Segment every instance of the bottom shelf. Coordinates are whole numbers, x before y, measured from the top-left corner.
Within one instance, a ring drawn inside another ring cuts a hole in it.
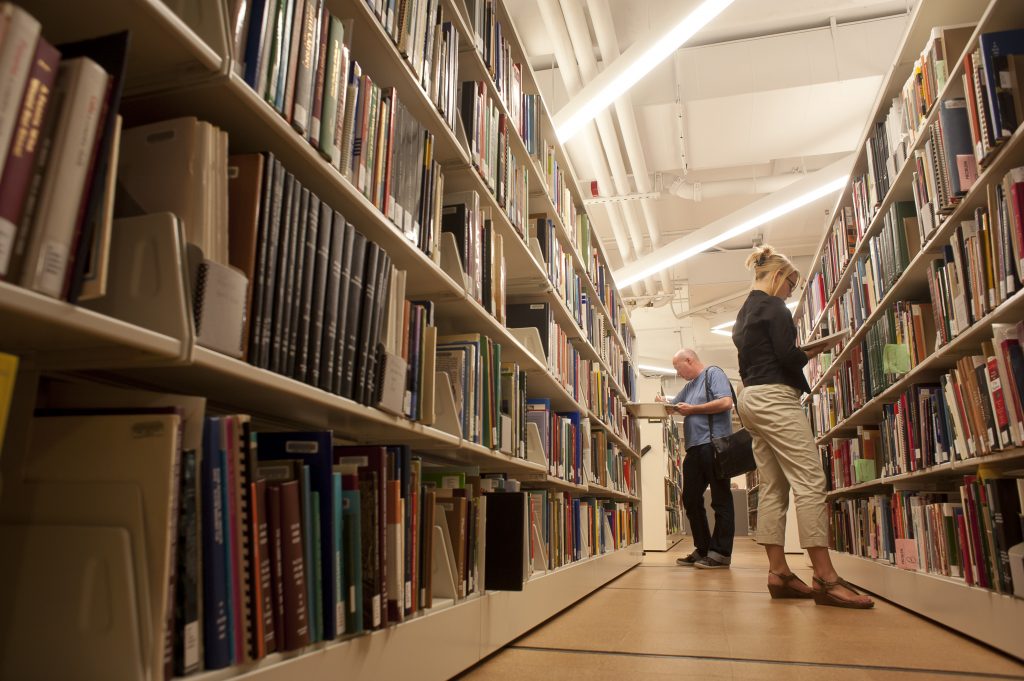
[[[189,681],[213,681],[223,679],[244,679],[248,681],[289,681],[293,679],[316,681],[344,677],[347,681],[408,678],[424,681],[449,679],[642,561],[642,551],[639,542],[623,549],[533,576],[522,592],[490,591],[455,604],[440,605],[399,625],[342,641],[324,644],[290,654],[273,654],[257,663],[185,677]]]
[[[848,581],[903,607],[1018,658],[1024,659],[1024,638],[1021,634],[1020,625],[1024,620],[1024,600],[968,585],[962,581],[941,576],[904,570],[868,559],[832,550],[830,554],[837,571]]]

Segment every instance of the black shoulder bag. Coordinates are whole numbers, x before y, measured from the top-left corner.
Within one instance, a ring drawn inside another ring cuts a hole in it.
[[[752,438],[748,431],[742,427],[731,434],[720,437],[715,437],[713,431],[713,419],[710,413],[708,417],[711,442],[714,453],[714,461],[713,465],[715,476],[719,479],[727,480],[757,469],[752,449]],[[705,375],[705,386],[708,403],[712,401],[712,397],[709,378],[711,368],[717,368],[724,373],[720,367],[709,367]],[[733,405],[739,417],[737,396],[730,383]]]

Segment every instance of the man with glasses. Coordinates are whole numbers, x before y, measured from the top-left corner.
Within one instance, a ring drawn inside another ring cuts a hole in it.
[[[706,367],[692,349],[682,349],[673,356],[672,363],[678,376],[689,381],[671,401],[659,396],[655,400],[670,402],[677,413],[684,416],[684,430],[686,453],[683,463],[683,503],[692,532],[695,548],[691,555],[676,560],[678,565],[703,569],[724,569],[730,566],[734,532],[734,509],[729,480],[719,480],[714,473],[714,453],[711,443],[712,431],[716,438],[732,433],[731,412],[733,405],[731,384],[720,367]],[[710,485],[715,518],[714,531],[710,531],[703,495]]]

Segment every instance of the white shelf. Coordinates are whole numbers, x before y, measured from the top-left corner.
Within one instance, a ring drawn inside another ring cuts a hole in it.
[[[271,655],[257,663],[186,677],[195,681],[220,681],[226,679],[244,679],[248,681],[291,681],[295,679],[334,679],[341,675],[348,681],[412,678],[422,681],[440,681],[454,676],[640,562],[642,555],[638,543],[626,548],[535,576],[524,587],[522,592],[487,592],[458,603],[440,606],[398,625],[336,643],[321,644],[293,653]]]
[[[1024,620],[1024,600],[968,585],[960,580],[924,573],[907,571],[869,559],[831,550],[830,554],[837,571],[848,581],[903,607],[1024,660],[1024,638],[1021,634],[1021,624]]]
[[[620,491],[591,482],[588,486],[590,494],[601,497],[606,497],[617,501],[636,502],[640,501],[638,497],[627,492]]]
[[[171,364],[182,360],[189,353],[182,340],[150,331],[108,316],[39,294],[6,282],[0,282],[0,351],[19,354],[32,359],[37,368],[56,369],[111,369],[158,363]]]

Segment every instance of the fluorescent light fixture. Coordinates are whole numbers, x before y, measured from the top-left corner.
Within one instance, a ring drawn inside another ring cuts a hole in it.
[[[849,175],[844,175],[762,213],[693,246],[653,264],[631,275],[617,281],[618,287],[622,289],[692,257],[713,247],[720,243],[727,241],[800,208],[816,200],[841,189],[846,185]]]
[[[645,48],[646,41],[639,41],[636,49],[630,48],[577,94],[573,101],[555,116],[558,140],[564,144],[616,99],[626,92],[731,4],[734,0],[705,0],[697,8],[661,37]]]
[[[735,325],[736,320],[730,321],[717,325],[711,329],[711,333],[731,338],[732,334],[731,327]],[[786,306],[791,312],[794,311],[798,304],[798,302],[789,302]]]
[[[669,368],[652,365],[638,363],[637,368],[642,371],[657,373],[674,376],[678,373],[673,368]]]

